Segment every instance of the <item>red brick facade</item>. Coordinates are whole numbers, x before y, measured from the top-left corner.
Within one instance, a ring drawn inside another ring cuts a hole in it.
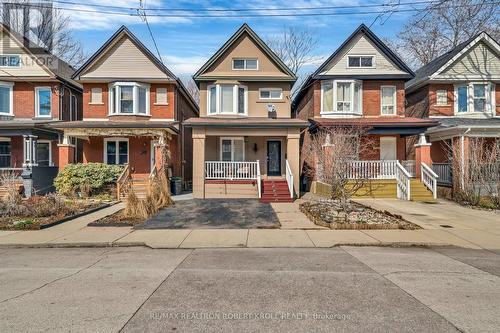
[[[13,110],[15,118],[35,118],[35,87],[52,87],[52,92],[51,107],[53,119],[59,119],[59,84],[47,82],[48,83],[26,82],[15,82],[13,88]]]

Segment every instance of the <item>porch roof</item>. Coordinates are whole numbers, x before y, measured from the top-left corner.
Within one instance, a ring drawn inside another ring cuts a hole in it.
[[[188,127],[215,127],[238,128],[305,128],[309,126],[308,122],[301,119],[293,118],[278,118],[274,119],[265,117],[248,117],[234,118],[212,117],[203,117],[199,118],[191,118],[185,121],[184,125]]]
[[[413,135],[423,133],[425,132],[427,128],[439,125],[439,122],[433,119],[425,119],[409,117],[401,117],[373,118],[361,117],[359,118],[314,118],[310,119],[311,125],[310,130],[313,131],[321,127],[346,126],[359,126],[366,127],[369,134],[390,134]]]
[[[467,134],[467,136],[500,137],[500,117],[482,118],[470,118],[448,117],[443,117],[441,118],[433,118],[439,121],[439,125],[428,130],[427,132],[431,137],[440,138],[447,138]]]
[[[123,135],[152,136],[161,135],[162,131],[166,131],[171,134],[178,134],[179,132],[177,127],[178,123],[177,121],[149,121],[82,121],[60,122],[51,124],[50,126],[57,129],[63,130],[66,135],[75,136],[108,136]]]
[[[48,125],[54,122],[54,120],[44,120],[22,119],[13,119],[9,120],[0,120],[0,136],[14,136],[31,135],[35,135],[43,139],[57,139],[60,131],[49,127]]]

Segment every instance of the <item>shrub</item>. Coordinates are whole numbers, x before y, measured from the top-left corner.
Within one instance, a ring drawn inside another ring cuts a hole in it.
[[[45,196],[33,196],[28,199],[23,203],[30,211],[30,216],[35,217],[46,217],[61,214],[65,214],[70,211],[61,198],[54,194],[50,194]]]
[[[64,169],[60,171],[54,182],[57,192],[63,195],[75,195],[79,193],[84,196],[100,194],[106,191],[110,185],[114,184],[122,171],[123,170],[121,166],[113,165],[109,165],[101,163],[89,163],[85,164],[80,163],[76,164],[68,164]]]

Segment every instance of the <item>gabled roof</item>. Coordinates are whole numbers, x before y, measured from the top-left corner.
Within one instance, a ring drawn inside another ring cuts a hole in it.
[[[414,76],[414,72],[384,43],[364,24],[361,24],[336,50],[312,75],[314,77],[318,76],[325,68],[344,48],[347,45],[360,33],[363,33],[375,46],[379,48],[381,52],[385,55],[400,69],[408,73],[412,76]]]
[[[72,79],[72,75],[76,70],[70,65],[44,48],[38,45],[24,36],[11,29],[10,27],[0,22],[0,30],[6,32],[18,46],[24,50],[29,55],[35,57],[37,53],[41,51],[46,55],[53,57],[57,62],[57,66],[46,66],[42,61],[38,64],[46,71],[49,76],[52,76],[57,79],[68,83],[78,89],[81,89],[81,85],[77,82]]]
[[[446,69],[465,53],[481,41],[485,42],[500,54],[500,47],[497,41],[490,36],[486,32],[482,32],[459,44],[455,47],[417,70],[413,79],[407,82],[406,87],[407,90],[411,91],[419,87],[430,79],[435,75]]]
[[[254,42],[263,50],[265,54],[269,56],[282,71],[291,77],[295,82],[296,76],[288,67],[254,31],[249,27],[247,23],[244,23],[226,42],[218,51],[214,53],[210,59],[193,75],[193,79],[195,80],[201,75],[221,57],[236,41],[237,39],[245,33],[247,33]]]
[[[119,40],[124,36],[127,36],[135,45],[141,51],[161,70],[168,76],[174,80],[177,80],[177,77],[140,41],[127,27],[122,25],[91,57],[73,74],[73,79],[79,80],[81,74],[90,67],[107,52],[112,45]]]

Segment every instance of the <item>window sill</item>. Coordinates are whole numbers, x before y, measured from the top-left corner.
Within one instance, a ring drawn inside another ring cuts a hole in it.
[[[36,116],[31,119],[36,120],[49,120],[54,118],[51,116]]]
[[[266,104],[273,103],[285,103],[287,102],[283,99],[270,99],[268,100],[260,99],[256,101],[256,103],[260,103],[264,104],[265,102]]]
[[[130,116],[147,117],[151,117],[151,115],[150,114],[146,114],[128,113],[120,113],[116,114],[108,114],[108,117],[113,117],[126,116]]]
[[[451,107],[452,105],[451,104],[441,105],[435,104],[434,107]]]
[[[91,102],[87,104],[92,105],[104,105],[104,103],[103,102],[99,103],[95,102]]]
[[[167,106],[170,104],[168,103],[153,103],[153,105],[160,106]]]

